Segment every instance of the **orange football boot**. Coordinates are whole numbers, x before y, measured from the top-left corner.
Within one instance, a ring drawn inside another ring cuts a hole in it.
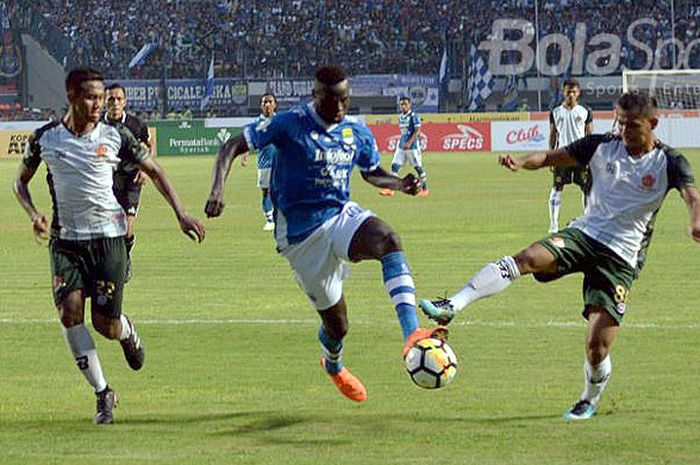
[[[389,197],[394,196],[395,192],[391,189],[388,189],[384,188],[386,189],[381,189],[379,190],[379,194],[383,196],[387,196]]]
[[[339,391],[348,399],[358,402],[364,401],[367,397],[367,392],[365,387],[362,382],[345,367],[336,375],[332,375],[325,369],[325,359],[321,357],[321,365],[324,371],[334,383]]]
[[[425,197],[429,196],[430,192],[430,190],[428,189],[423,189],[416,195],[419,197]]]
[[[407,339],[403,347],[403,356],[405,357],[408,352],[415,343],[422,339],[429,338],[433,338],[447,341],[449,332],[446,326],[438,326],[431,328],[417,328]]]

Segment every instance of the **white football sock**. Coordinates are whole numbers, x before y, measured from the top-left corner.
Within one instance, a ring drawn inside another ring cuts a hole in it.
[[[461,291],[449,298],[454,309],[458,311],[477,300],[501,292],[507,288],[513,280],[517,279],[520,275],[520,271],[513,257],[506,256],[494,263],[489,263],[473,276]]]
[[[62,327],[62,331],[67,344],[75,360],[77,365],[87,380],[94,389],[96,393],[104,390],[107,385],[95,347],[95,345],[89,331],[83,323],[69,328]]]
[[[550,190],[549,203],[550,229],[553,231],[558,230],[558,220],[560,211],[561,201],[561,191],[557,191],[554,187]]]
[[[118,340],[123,341],[129,338],[134,330],[128,319],[127,319],[123,313],[120,317],[121,329],[122,327]]]
[[[612,369],[611,360],[609,355],[598,365],[593,367],[587,358],[584,363],[584,390],[581,396],[581,400],[586,400],[593,404],[597,404],[600,400],[602,393],[606,386],[610,378]]]

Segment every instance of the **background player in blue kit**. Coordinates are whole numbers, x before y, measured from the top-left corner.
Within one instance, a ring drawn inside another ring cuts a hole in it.
[[[274,145],[269,145],[262,148],[257,151],[257,167],[258,171],[257,186],[261,189],[262,195],[262,207],[265,219],[264,231],[274,231],[273,205],[270,194],[270,177],[272,165],[272,159],[276,150]],[[276,98],[274,94],[267,92],[261,98],[260,107],[261,113],[255,120],[253,124],[257,125],[265,120],[274,116],[277,106]]]
[[[347,274],[346,261],[381,260],[385,286],[394,304],[403,333],[405,353],[416,340],[429,336],[446,337],[446,328],[420,329],[415,304],[415,286],[397,234],[382,220],[350,200],[349,182],[353,166],[357,165],[366,181],[377,187],[399,190],[414,196],[421,190],[420,181],[411,174],[399,179],[379,166],[380,157],[374,137],[367,127],[351,116],[346,116],[349,106],[349,87],[345,72],[337,66],[325,66],[317,70],[312,103],[297,106],[272,118],[245,127],[243,135],[230,140],[221,148],[216,162],[211,193],[205,207],[208,217],[220,216],[224,207],[223,196],[225,180],[234,159],[250,149],[260,149],[273,144],[277,149],[272,166],[271,192],[274,209],[277,250],[288,259],[300,285],[318,311],[322,321],[319,336],[323,356],[321,362],[326,372],[342,394],[352,400],[363,401],[367,395],[365,387],[342,363],[343,340],[348,330],[347,308],[343,295],[342,283]]]
[[[401,112],[398,117],[400,133],[400,139],[395,151],[391,166],[391,172],[397,176],[401,167],[409,163],[413,166],[420,178],[421,184],[421,190],[417,195],[424,196],[430,195],[427,184],[427,176],[423,168],[419,137],[421,133],[421,122],[420,117],[411,107],[411,102],[409,97],[404,96],[399,99],[399,105]],[[394,196],[394,190],[385,188],[380,190],[380,194],[386,196]]]

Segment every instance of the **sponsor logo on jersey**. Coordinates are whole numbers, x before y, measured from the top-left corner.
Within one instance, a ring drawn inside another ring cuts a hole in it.
[[[457,128],[460,132],[446,135],[442,139],[443,143],[442,145],[444,150],[453,150],[457,149],[468,150],[481,150],[484,146],[484,136],[479,131],[472,127],[458,123]]]
[[[97,159],[102,159],[106,157],[107,155],[107,148],[105,145],[101,144],[97,147],[96,151],[96,155]]]
[[[656,180],[656,179],[652,174],[648,174],[642,177],[642,184],[644,188],[649,189],[653,188],[655,184]]]
[[[622,302],[617,304],[616,305],[615,309],[617,313],[621,315],[625,313],[626,309],[626,303]]]
[[[352,128],[346,128],[342,129],[342,136],[344,143],[348,144],[349,145],[353,144],[354,140],[354,138]]]

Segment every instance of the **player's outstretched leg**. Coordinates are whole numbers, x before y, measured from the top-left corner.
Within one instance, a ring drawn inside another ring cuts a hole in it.
[[[139,337],[133,324],[127,315],[123,314],[119,317],[121,328],[120,333],[118,338],[124,353],[125,358],[129,366],[134,370],[139,370],[143,367],[145,360],[145,349],[142,342]]]
[[[522,274],[514,257],[506,256],[496,262],[487,264],[475,276],[471,278],[461,291],[448,298],[435,300],[422,300],[419,307],[428,317],[442,325],[449,324],[456,314],[468,305],[477,300],[503,291],[516,279]]]
[[[382,272],[384,284],[394,306],[401,328],[404,341],[403,353],[407,352],[406,343],[410,347],[419,339],[433,335],[447,339],[447,332],[445,328],[436,328],[430,329],[420,328],[416,308],[415,286],[407,260],[402,250],[399,237],[386,223],[377,217],[373,217],[367,219],[354,234],[349,249],[349,256],[352,261],[371,259],[379,260],[382,265]]]

